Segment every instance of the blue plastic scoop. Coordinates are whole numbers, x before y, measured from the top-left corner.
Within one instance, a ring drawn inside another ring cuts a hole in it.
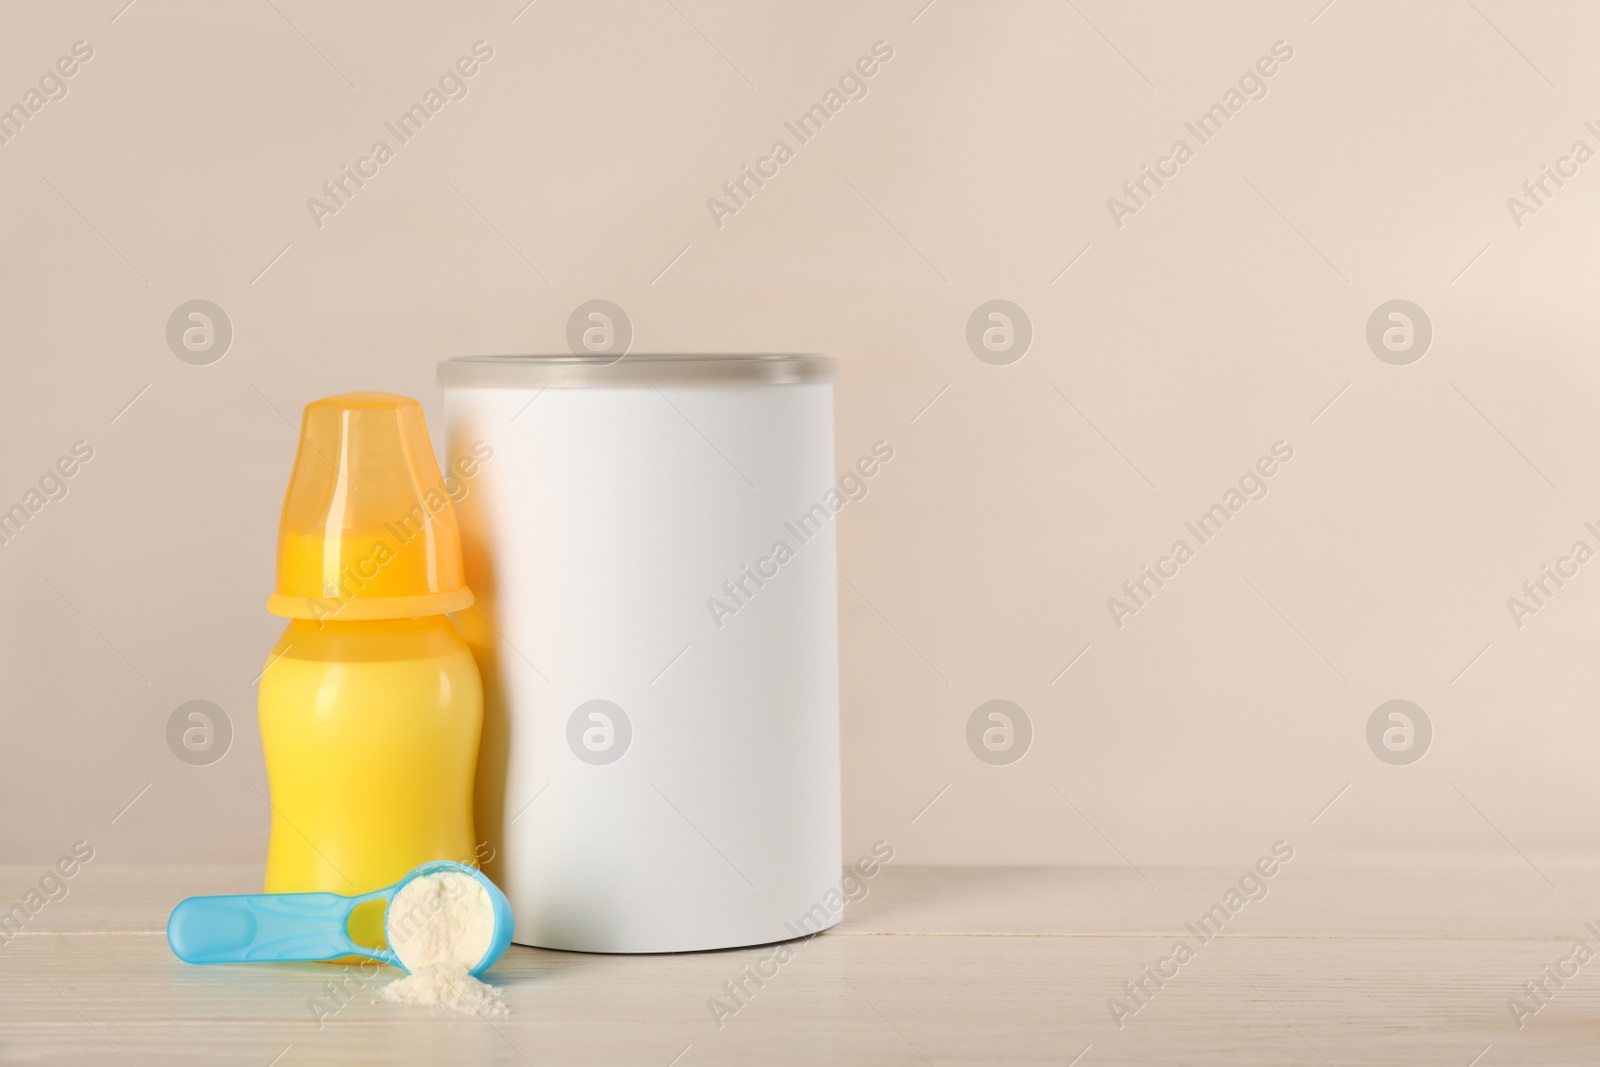
[[[390,902],[403,887],[420,876],[454,871],[471,877],[484,887],[495,911],[493,935],[484,956],[469,972],[476,977],[494,965],[507,951],[513,932],[513,915],[508,901],[499,888],[477,869],[453,861],[433,861],[416,867],[395,885],[353,897],[326,892],[188,897],[175,907],[166,926],[169,944],[177,958],[191,964],[280,961],[324,961],[347,955],[361,955],[407,970],[394,951],[358,945],[349,938],[347,924],[351,911],[365,903],[380,899]],[[385,913],[385,933],[391,946],[399,940],[390,924],[395,917],[391,908]]]

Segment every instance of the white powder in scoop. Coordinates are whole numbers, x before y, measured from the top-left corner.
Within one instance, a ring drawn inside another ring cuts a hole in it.
[[[477,980],[468,972],[480,962],[490,946],[494,931],[494,908],[487,892],[477,880],[454,870],[412,878],[390,901],[385,921],[389,943],[410,974],[380,989],[383,999],[497,1018],[510,1014],[499,989]]]

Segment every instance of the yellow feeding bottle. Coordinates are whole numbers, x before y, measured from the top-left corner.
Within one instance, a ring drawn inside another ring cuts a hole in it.
[[[441,478],[417,401],[383,393],[350,393],[308,404],[279,529],[276,590],[268,600],[269,612],[290,619],[260,678],[259,719],[271,800],[271,828],[264,890],[269,893],[327,891],[350,895],[390,886],[419,864],[435,860],[474,861],[472,795],[482,721],[482,687],[476,663],[447,613],[467,608],[474,600],[463,579],[459,532],[452,498],[466,491],[465,480]],[[375,947],[383,945],[382,901],[351,916],[352,940]]]

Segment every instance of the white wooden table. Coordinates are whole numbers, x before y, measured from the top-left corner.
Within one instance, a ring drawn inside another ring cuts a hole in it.
[[[1185,930],[1235,883],[1243,870],[1190,868],[1112,869],[886,868],[838,928],[807,943],[718,1028],[707,1005],[772,948],[646,957],[595,956],[514,948],[488,977],[504,988],[513,1016],[491,1022],[374,1001],[372,990],[395,972],[351,984],[345,1007],[319,1023],[309,1001],[346,973],[331,965],[289,964],[190,967],[173,959],[162,936],[168,909],[185,894],[255,891],[259,868],[85,866],[62,901],[49,903],[0,950],[0,1062],[88,1065],[369,1063],[374,1064],[901,1064],[1388,1064],[1490,1067],[1600,1063],[1600,957],[1579,967],[1519,1029],[1506,1003],[1583,940],[1600,953],[1600,882],[1600,868],[1518,862],[1503,865],[1412,868],[1318,868],[1302,861],[1286,867],[1208,943]],[[1119,1030],[1106,1003],[1163,958],[1180,935],[1195,954],[1170,977]],[[0,867],[0,908],[20,901],[43,867]]]

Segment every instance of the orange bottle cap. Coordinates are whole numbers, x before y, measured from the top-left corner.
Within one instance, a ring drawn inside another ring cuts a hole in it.
[[[300,443],[281,515],[277,555],[277,588],[268,600],[268,611],[288,618],[354,620],[418,617],[462,610],[474,602],[464,582],[459,530],[453,503],[432,451],[420,403],[402,396],[365,392],[343,394],[311,402],[304,410]]]

